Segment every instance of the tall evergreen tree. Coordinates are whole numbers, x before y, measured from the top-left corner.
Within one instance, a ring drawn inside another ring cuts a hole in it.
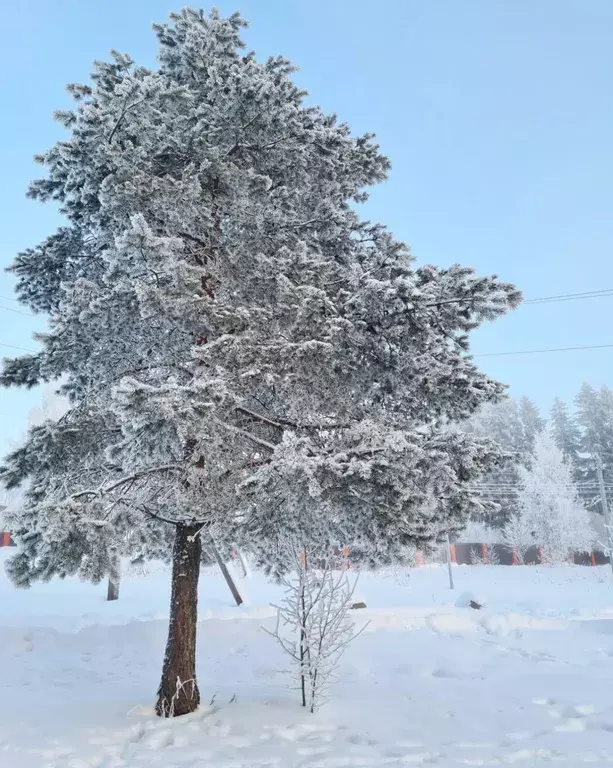
[[[487,503],[478,519],[491,527],[499,529],[505,525],[514,510],[516,489],[518,482],[518,465],[522,456],[523,432],[517,401],[510,397],[499,403],[485,406],[471,420],[468,428],[482,437],[490,439],[496,443],[504,453],[504,460],[483,478],[484,488],[483,495]]]
[[[600,388],[599,394],[600,412],[602,420],[601,438],[599,445],[601,456],[609,477],[613,477],[611,473],[613,469],[613,390],[606,385]]]
[[[599,394],[591,385],[585,382],[582,386],[576,398],[577,421],[581,429],[581,450],[591,454],[596,446],[600,446],[603,440],[602,423],[602,418]]]
[[[578,463],[580,479],[582,486],[582,493],[591,510],[601,511],[601,502],[598,479],[596,456],[600,458],[605,479],[609,483],[613,481],[613,392],[605,386],[599,390],[584,382],[576,398],[576,418],[580,431],[580,453]]]
[[[20,550],[10,572],[18,582],[74,571],[96,578],[108,567],[109,538],[122,526],[139,531],[169,525],[175,528],[169,637],[157,705],[159,714],[175,715],[194,710],[199,699],[195,667],[196,608],[200,550],[213,536],[239,539],[270,568],[283,563],[282,542],[293,532],[323,543],[359,540],[373,561],[397,559],[409,544],[427,545],[445,529],[456,530],[479,504],[470,484],[500,458],[493,444],[449,427],[502,395],[503,387],[480,372],[469,356],[469,332],[518,304],[515,288],[462,267],[414,267],[407,250],[381,226],[360,220],[353,205],[366,199],[365,187],[385,179],[389,165],[369,136],[353,137],[346,125],[303,102],[304,94],[291,81],[292,66],[280,57],[261,63],[241,49],[242,18],[185,10],[155,28],[159,43],[158,70],[136,66],[129,56],[115,53],[111,62],[97,62],[90,85],[71,86],[77,109],[57,115],[71,135],[40,158],[48,176],[30,186],[32,198],[59,202],[69,225],[15,261],[19,295],[31,308],[50,313],[50,333],[41,337],[42,352],[6,362],[2,383],[25,386],[64,374],[71,410],[54,430],[32,431],[24,450],[10,456],[2,473],[12,484],[36,476],[17,538]],[[94,563],[86,563],[85,530],[107,530]],[[72,547],[54,547],[41,573],[39,554],[57,540],[59,529],[75,539]]]
[[[536,405],[525,396],[518,401],[510,397],[499,403],[488,405],[479,411],[471,420],[467,428],[482,436],[493,440],[504,451],[504,460],[484,478],[484,496],[490,503],[480,517],[487,524],[496,528],[504,527],[516,509],[519,480],[519,467],[529,467],[537,434],[544,428],[544,422]]]
[[[565,459],[573,469],[573,476],[577,482],[581,479],[580,455],[581,451],[581,434],[575,418],[564,401],[555,397],[551,411],[551,430],[552,436],[557,446],[562,452]]]
[[[536,436],[542,432],[545,427],[546,422],[542,417],[536,404],[526,396],[522,396],[519,401],[518,406],[519,417],[522,427],[522,439],[520,451],[525,455],[521,463],[524,464],[529,463],[531,454],[533,453]]]

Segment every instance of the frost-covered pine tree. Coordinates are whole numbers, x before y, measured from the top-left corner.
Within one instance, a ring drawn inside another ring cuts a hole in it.
[[[499,403],[485,405],[464,427],[482,437],[487,437],[496,443],[504,453],[504,461],[484,477],[484,499],[490,502],[485,508],[485,513],[481,515],[482,521],[489,525],[499,529],[505,526],[516,510],[519,475],[519,468],[529,466],[536,435],[543,429],[544,423],[536,405],[525,396],[518,401],[509,397]]]
[[[65,399],[58,394],[58,387],[57,382],[53,384],[48,384],[43,388],[41,405],[30,409],[27,419],[27,427],[31,430],[48,422],[56,422],[68,411],[69,405]],[[0,478],[0,505],[5,507],[2,530],[15,531],[23,525],[27,515],[24,510],[24,499],[26,490],[25,486],[10,486],[10,490],[6,490]],[[10,442],[11,452],[18,451],[26,436]]]
[[[518,496],[517,520],[512,520],[506,536],[509,541],[521,531],[525,538],[525,531],[531,531],[532,543],[542,547],[545,561],[551,563],[562,563],[567,560],[569,553],[590,551],[594,538],[587,510],[581,504],[573,478],[572,467],[564,459],[563,453],[557,446],[554,439],[547,431],[543,431],[535,440],[534,454],[530,469],[520,468],[521,487]]]
[[[576,482],[581,479],[581,434],[575,418],[564,401],[555,397],[551,411],[551,432],[556,444],[563,454],[566,461],[571,464]]]
[[[536,404],[526,396],[522,396],[518,402],[518,413],[522,431],[522,436],[521,451],[524,455],[533,451],[536,439],[545,427],[545,419],[543,419]],[[525,458],[522,463],[526,463]]]
[[[460,266],[415,268],[407,249],[381,226],[360,220],[355,204],[366,200],[366,187],[385,179],[389,164],[369,135],[353,137],[347,125],[304,102],[304,94],[291,81],[292,66],[279,56],[260,63],[239,41],[243,19],[185,10],[155,28],[159,44],[158,67],[151,71],[121,53],[95,65],[91,85],[70,85],[77,107],[57,115],[69,136],[39,158],[48,175],[30,186],[32,198],[59,202],[68,225],[34,249],[19,255],[13,267],[22,301],[51,317],[40,353],[5,362],[2,384],[27,386],[63,375],[71,407],[58,426],[32,432],[23,450],[9,458],[2,473],[13,483],[34,477],[28,503],[29,523],[17,535],[20,550],[12,573],[23,581],[73,569],[93,577],[107,566],[105,543],[93,564],[85,563],[81,538],[129,528],[149,542],[151,525],[172,526],[175,530],[169,638],[156,708],[161,715],[191,712],[199,702],[195,668],[197,588],[201,549],[212,537],[245,545],[269,569],[284,565],[283,540],[292,535],[333,543],[360,542],[373,562],[398,558],[410,544],[428,545],[445,528],[455,532],[479,503],[470,484],[499,458],[492,443],[450,428],[502,394],[503,387],[480,372],[469,355],[469,332],[517,304],[520,297],[514,287]],[[76,546],[67,552],[47,547],[60,531]],[[50,553],[41,573],[39,552]]]
[[[487,404],[476,413],[462,426],[468,433],[492,440],[504,453],[504,459],[482,478],[483,488],[483,497],[486,503],[472,522],[500,529],[505,525],[513,511],[514,496],[510,490],[517,485],[517,465],[522,434],[517,405],[517,401],[511,398],[506,398],[501,403]]]
[[[584,382],[576,398],[576,419],[580,432],[580,454],[578,462],[578,474],[583,485],[585,497],[590,509],[601,512],[601,503],[598,482],[596,455],[600,458],[606,482],[613,480],[613,391],[606,386],[598,390]]]

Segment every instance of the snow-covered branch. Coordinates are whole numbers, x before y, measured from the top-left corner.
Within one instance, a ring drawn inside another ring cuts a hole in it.
[[[168,464],[143,469],[130,475],[121,478],[108,485],[103,485],[96,489],[86,489],[71,494],[71,498],[78,499],[85,497],[94,497],[101,498],[127,485],[151,475],[164,474],[171,472],[184,472],[186,468],[179,465],[173,464]]]

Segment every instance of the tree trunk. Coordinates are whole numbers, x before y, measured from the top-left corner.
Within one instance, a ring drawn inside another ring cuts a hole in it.
[[[113,601],[118,600],[119,596],[119,581],[114,579],[111,575],[108,579],[107,594],[107,601]]]
[[[300,681],[302,706],[307,707],[306,675],[311,673],[309,654],[309,640],[306,629],[307,617],[305,594],[306,588],[306,572],[308,568],[306,550],[302,553],[299,560],[299,564],[302,570],[299,573],[300,582],[299,609],[301,618],[300,637]]]
[[[196,676],[197,595],[202,545],[199,526],[177,525],[173,550],[171,599],[170,608],[169,630],[161,680],[155,712],[161,717],[174,717],[195,711],[199,705],[200,697]]]
[[[118,560],[114,565],[108,577],[107,596],[107,601],[114,601],[119,599],[119,589],[121,573],[120,572],[120,564]]]

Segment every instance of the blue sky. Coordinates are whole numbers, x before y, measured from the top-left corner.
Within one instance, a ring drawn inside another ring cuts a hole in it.
[[[364,215],[384,222],[411,246],[417,262],[447,265],[458,261],[515,282],[528,298],[613,287],[613,45],[613,2],[609,0],[385,0],[254,0],[242,2],[217,2],[223,13],[239,8],[252,24],[244,39],[263,56],[282,52],[301,67],[297,79],[314,101],[348,121],[356,132],[373,130],[394,165],[389,181],[375,190]],[[92,59],[105,57],[110,47],[129,52],[141,63],[153,64],[156,44],[149,26],[180,6],[168,0],[27,0],[5,4],[0,32],[0,91],[2,95],[0,208],[1,212],[0,267],[8,265],[17,251],[37,243],[61,223],[54,209],[24,199],[28,181],[40,174],[31,157],[50,146],[63,132],[51,119],[52,110],[66,106],[65,83],[86,81]],[[613,342],[610,321],[613,297],[524,308],[477,333],[474,351],[483,353]],[[511,394],[527,394],[547,409],[554,395],[572,399],[582,381],[613,384],[613,349],[481,360],[485,370],[511,385]],[[28,409],[39,402],[40,393],[0,390],[0,453],[24,431]],[[0,308],[0,342],[32,349],[32,332],[44,329],[44,321]],[[9,275],[1,274],[0,296],[11,297],[13,282]],[[24,312],[24,308],[1,297],[0,306]],[[0,347],[0,356],[12,353],[7,347]]]

